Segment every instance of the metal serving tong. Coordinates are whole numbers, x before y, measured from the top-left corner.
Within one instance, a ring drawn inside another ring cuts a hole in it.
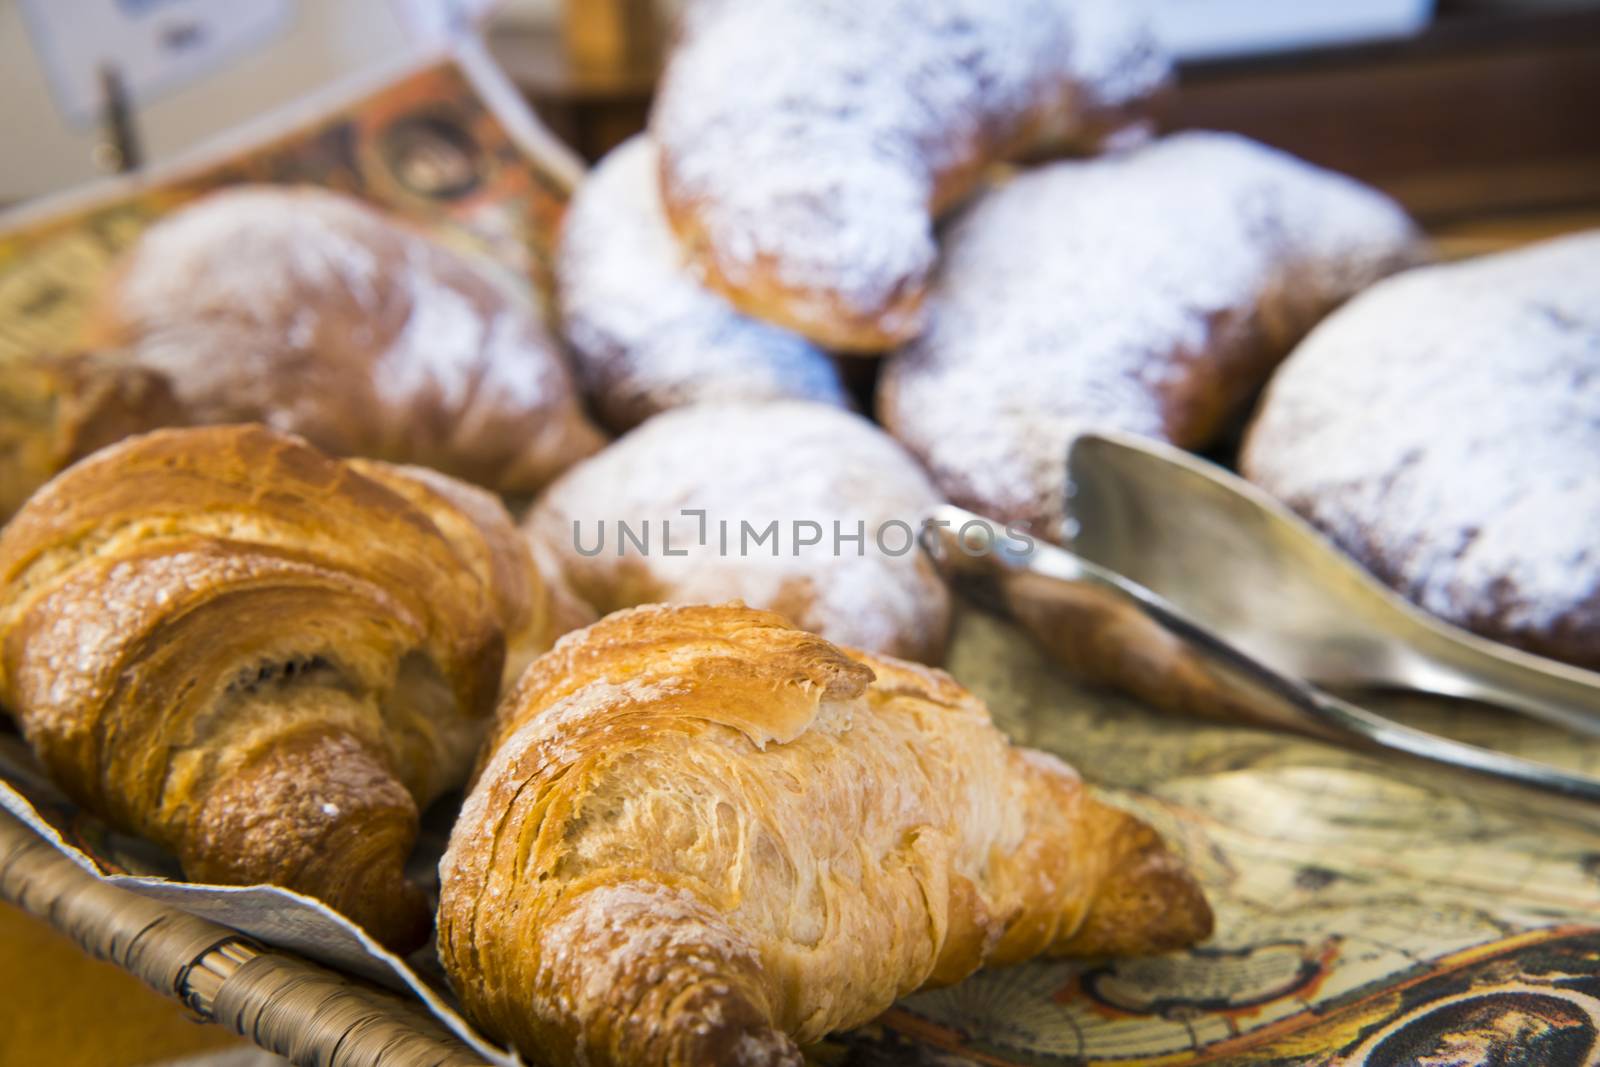
[[[1375,750],[1473,775],[1475,787],[1557,802],[1538,808],[1600,826],[1600,779],[1418,730],[1335,696],[1320,688],[1410,690],[1484,702],[1600,738],[1600,675],[1478,638],[1421,612],[1376,581],[1296,516],[1253,486],[1210,463],[1159,443],[1121,434],[1081,436],[1068,454],[1071,539],[1067,550],[1037,540],[1031,550],[979,516],[955,507],[936,509],[925,546],[948,579],[969,596],[1012,614],[1052,655],[1083,677],[1130,691],[1164,710],[1294,731],[1359,750]]]

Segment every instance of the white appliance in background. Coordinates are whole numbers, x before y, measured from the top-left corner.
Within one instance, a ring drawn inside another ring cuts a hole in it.
[[[131,101],[142,104],[205,75],[229,60],[263,46],[288,28],[296,0],[108,0],[20,0],[27,29],[58,106],[68,121],[82,127],[98,122],[103,104],[102,68],[113,64]]]
[[[1174,54],[1187,60],[1286,51],[1292,49],[1367,40],[1411,36],[1426,26],[1432,16],[1433,0],[1146,0],[1159,37]]]
[[[61,190],[99,176],[97,157],[104,92],[101,69],[114,64],[128,97],[145,163],[152,166],[246,121],[368,69],[395,64],[434,45],[460,27],[477,22],[493,0],[0,0],[0,142],[13,147],[0,158],[0,206]]]

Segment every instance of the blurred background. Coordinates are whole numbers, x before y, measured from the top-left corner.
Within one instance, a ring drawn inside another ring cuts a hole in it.
[[[1183,64],[1164,124],[1238,131],[1371,182],[1399,198],[1450,254],[1463,254],[1600,224],[1600,0],[1150,0],[1159,31]],[[482,34],[493,57],[551,128],[590,161],[644,125],[677,0],[52,0],[0,0],[0,206],[23,204],[122,170],[159,165],[321,89],[409,64],[459,32]],[[144,1065],[221,1051],[232,1064],[258,1061],[227,1034],[188,1023],[179,1010],[105,964],[93,963],[41,923],[0,906],[0,990],[6,1021],[0,1028],[0,1065]]]
[[[1600,212],[1600,0],[1148,0],[1160,33],[1182,61],[1181,86],[1165,117],[1170,128],[1204,127],[1239,131],[1386,188],[1447,241],[1497,240],[1507,227],[1518,233],[1572,228]],[[553,129],[590,160],[643,125],[677,0],[213,0],[0,0],[0,205],[76,186],[120,163],[107,135],[108,91],[119,86],[128,107],[140,162],[154,165],[321,87],[398,63],[463,28],[483,33],[494,56]]]

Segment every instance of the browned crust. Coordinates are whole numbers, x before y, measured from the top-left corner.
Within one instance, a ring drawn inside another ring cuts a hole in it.
[[[1148,825],[1093,798],[1059,760],[1007,745],[979,703],[941,671],[883,657],[845,652],[764,612],[736,606],[631,608],[569,636],[531,668],[500,710],[497,734],[441,866],[439,954],[468,1010],[490,1032],[555,1063],[688,1065],[799,1062],[797,1046],[866,1020],[918,986],[957,981],[981,965],[1045,955],[1162,952],[1208,935],[1212,917],[1194,880]]]
[[[21,360],[0,370],[0,523],[9,518],[36,488],[73,461],[130,434],[183,423],[183,413],[164,375],[136,365],[116,354],[78,353]]]
[[[537,564],[532,547],[497,496],[428,468],[390,464],[380,461],[355,459],[347,461],[355,470],[397,492],[429,516],[471,566],[491,595],[506,637],[507,650],[502,689],[511,685],[535,657],[548,649],[559,635],[593,620],[593,615],[575,617],[559,590],[550,590],[546,575]]]
[[[695,264],[698,279],[744,314],[795,331],[823,347],[839,353],[857,356],[877,356],[910,340],[921,332],[925,316],[924,307],[929,281],[926,277],[907,279],[890,300],[864,313],[853,313],[847,301],[830,297],[827,291],[784,283],[774,263],[759,263],[742,269],[738,281],[726,275],[699,214],[700,204],[692,198],[673,195],[673,183],[664,182],[663,208],[686,256]]]
[[[492,600],[473,567],[427,514],[393,491],[294,438],[247,425],[161,431],[115,444],[72,467],[38,492],[0,535],[0,697],[54,778],[84,804],[179,853],[189,876],[235,882],[270,880],[324,899],[393,944],[412,943],[428,924],[421,898],[399,875],[416,833],[417,808],[460,780],[498,689],[504,639]]]
[[[981,101],[978,114],[961,116],[934,150],[903,165],[929,175],[928,227],[977,189],[990,167],[1009,161],[1063,154],[1091,154],[1111,144],[1150,136],[1154,115],[1164,106],[1171,91],[1171,76],[1155,81],[1133,99],[1108,101],[1070,54],[1063,54],[1051,78],[1034,87],[1032,105],[1007,114],[999,101]],[[786,327],[840,354],[878,356],[915,338],[924,328],[930,278],[924,274],[898,277],[874,306],[842,298],[843,279],[802,284],[785,279],[780,263],[766,256],[747,263],[741,255],[737,278],[724,269],[730,249],[716,247],[705,223],[708,199],[687,194],[673,167],[682,146],[665,139],[661,145],[662,200],[667,218],[702,281],[745,314]],[[737,181],[740,168],[773,166],[771,159],[728,157],[723,181]],[[773,122],[804,123],[793,116],[773,115]],[[813,190],[818,200],[825,200],[825,185]],[[912,24],[907,33],[934,30]],[[670,62],[663,82],[673,79]],[[817,106],[814,113],[827,114],[827,107]]]
[[[421,464],[506,494],[532,494],[575,461],[602,448],[606,437],[587,419],[559,345],[533,310],[521,307],[470,259],[353,198],[315,187],[245,186],[213,191],[158,222],[120,260],[89,311],[80,340],[90,349],[119,350],[133,363],[167,372],[193,423],[212,424],[257,421],[300,434],[331,454]],[[253,272],[248,301],[237,284],[211,283],[212,276]],[[312,285],[297,267],[304,259],[325,264],[324,284]],[[369,276],[347,262],[352,252],[375,265]],[[241,264],[241,245],[253,259]]]

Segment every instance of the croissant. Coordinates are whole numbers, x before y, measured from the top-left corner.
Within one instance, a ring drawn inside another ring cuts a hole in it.
[[[1212,918],[1200,889],[1148,825],[1091,797],[1073,771],[1050,755],[1007,745],[982,704],[937,669],[840,649],[767,613],[736,605],[630,608],[564,639],[531,667],[500,708],[484,765],[441,863],[439,954],[465,1006],[483,1026],[541,1061],[595,1065],[801,1064],[797,1046],[869,1019],[918,987],[955,982],[980,967],[1043,956],[1143,953],[1179,947],[1209,934]]]
[[[230,884],[273,883],[322,899],[397,948],[417,944],[431,925],[426,899],[401,874],[417,832],[419,807],[463,781],[490,717],[503,660],[505,622],[480,573],[485,559],[452,542],[474,518],[468,510],[450,516],[447,492],[420,508],[392,489],[403,471],[373,479],[295,439],[256,426],[161,431],[115,444],[70,468],[36,493],[0,535],[0,698],[53,778],[83,806],[172,850],[192,880]]]
[[[182,422],[182,411],[164,375],[109,355],[75,353],[27,357],[0,365],[0,523],[10,517],[39,486],[70,463],[128,434]]]
[[[545,592],[545,580],[527,541],[498,497],[429,468],[397,465],[374,460],[348,459],[348,467],[406,498],[433,521],[467,562],[490,597],[492,607],[503,628],[506,649],[501,689],[508,687],[537,654],[549,648],[560,635],[576,626],[564,624]]]

